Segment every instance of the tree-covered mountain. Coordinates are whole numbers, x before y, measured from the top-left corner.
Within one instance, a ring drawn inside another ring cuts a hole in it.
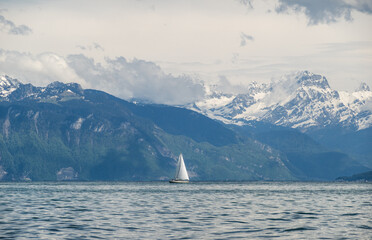
[[[80,85],[72,83],[67,84],[55,82],[45,87],[36,87],[30,84],[23,84],[14,79],[3,76],[0,82],[0,123],[2,128],[0,134],[0,180],[7,180],[152,180],[165,180],[173,176],[178,154],[182,152],[192,180],[332,180],[339,176],[350,175],[369,170],[342,152],[335,152],[315,141],[309,136],[292,129],[263,122],[242,126],[228,126],[191,110],[163,105],[143,104],[135,104],[96,90],[82,89]]]
[[[351,176],[347,176],[339,177],[336,179],[339,181],[358,181],[371,182],[372,180],[372,171],[367,171],[369,172],[358,173],[360,174],[355,174]]]
[[[8,77],[3,77],[1,83],[0,122],[2,129],[0,136],[0,179],[5,180],[156,180],[168,179],[173,176],[178,153],[183,153],[192,180],[231,180],[296,179],[287,166],[287,159],[281,157],[280,153],[257,141],[249,138],[242,138],[222,124],[189,110],[166,106],[133,104],[100,91],[83,89],[77,84],[66,84],[55,82],[43,88],[21,83]]]
[[[345,176],[369,170],[368,166],[362,164],[354,158],[347,154],[339,150],[335,150],[316,141],[310,136],[295,129],[282,127],[265,123],[258,122],[253,126],[239,126],[231,125],[232,128],[244,135],[255,139],[281,152],[282,156],[288,160],[287,166],[296,177],[297,178],[303,180],[333,180],[340,176]]]
[[[354,158],[367,167],[372,168],[372,127],[371,127],[357,131],[345,131],[345,129],[340,128],[326,129],[310,132],[309,135],[323,145],[329,148],[346,153]]]

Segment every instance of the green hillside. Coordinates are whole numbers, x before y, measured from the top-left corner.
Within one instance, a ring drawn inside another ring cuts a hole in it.
[[[249,138],[241,138],[221,124],[192,111],[164,106],[139,106],[114,97],[103,92],[85,89],[80,97],[68,98],[63,96],[56,100],[22,100],[10,102],[4,101],[0,103],[0,122],[2,129],[0,136],[0,180],[16,181],[23,180],[41,181],[48,180],[121,180],[131,181],[154,180],[165,180],[173,177],[177,155],[182,152],[192,180],[261,180],[265,179],[286,180],[295,178],[286,166],[286,159],[280,157],[279,152],[268,149],[264,145]]]

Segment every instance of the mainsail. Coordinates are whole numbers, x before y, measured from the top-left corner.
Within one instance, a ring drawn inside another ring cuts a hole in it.
[[[187,172],[186,167],[184,163],[183,156],[184,155],[180,154],[178,159],[176,172],[174,180],[189,180],[189,177]]]

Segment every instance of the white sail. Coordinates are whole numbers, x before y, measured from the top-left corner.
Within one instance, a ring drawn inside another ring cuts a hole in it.
[[[183,158],[182,154],[180,154],[177,164],[177,167],[175,177],[176,180],[189,180],[189,178]]]

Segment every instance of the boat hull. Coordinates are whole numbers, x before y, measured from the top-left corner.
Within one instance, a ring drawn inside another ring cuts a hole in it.
[[[189,181],[187,180],[179,180],[173,179],[168,182],[170,183],[189,183]]]

